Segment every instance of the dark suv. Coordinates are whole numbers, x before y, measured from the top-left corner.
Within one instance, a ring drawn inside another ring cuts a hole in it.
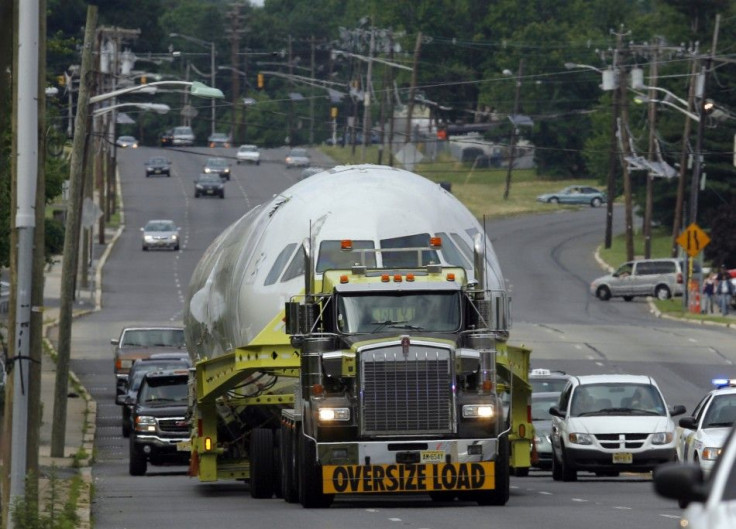
[[[149,372],[143,377],[131,415],[132,429],[130,434],[129,475],[138,476],[145,474],[149,463],[153,465],[187,464],[189,459],[189,451],[178,451],[178,444],[189,441],[189,422],[186,417],[188,397],[187,398],[188,369]]]

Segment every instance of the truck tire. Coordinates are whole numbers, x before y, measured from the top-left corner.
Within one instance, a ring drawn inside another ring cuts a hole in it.
[[[282,437],[280,429],[273,430],[273,458],[271,474],[273,476],[274,488],[274,493],[277,498],[283,497],[281,478],[281,451]]]
[[[255,428],[251,434],[249,458],[250,464],[250,489],[251,497],[258,499],[271,498],[274,493],[273,466],[273,433],[270,429],[262,428]]]
[[[495,466],[495,489],[490,491],[483,491],[476,493],[476,500],[479,505],[484,506],[498,505],[499,506],[505,505],[509,501],[510,487],[509,445],[507,436],[499,437],[499,448]]]
[[[295,442],[295,437],[291,429],[282,424],[281,429],[281,477],[282,495],[285,501],[289,503],[297,503],[299,499],[298,485],[296,479],[296,470],[294,457],[296,452],[294,444]]]
[[[316,447],[315,442],[301,434],[301,430],[298,433],[298,445],[299,449],[298,456],[299,492],[299,501],[304,508],[326,508],[330,506],[335,496],[323,493],[321,478],[321,467],[316,461]]]
[[[129,453],[129,474],[132,476],[140,476],[145,475],[147,468],[147,460],[145,455],[138,452],[135,447],[135,443],[132,437],[129,444],[130,448]]]

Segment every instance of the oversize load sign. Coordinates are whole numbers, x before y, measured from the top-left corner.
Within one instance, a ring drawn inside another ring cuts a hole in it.
[[[377,493],[431,491],[452,491],[491,490],[495,488],[495,462],[476,462],[429,465],[406,465],[402,464],[382,465],[355,465],[341,466],[329,465],[323,466],[323,490],[324,494]]]

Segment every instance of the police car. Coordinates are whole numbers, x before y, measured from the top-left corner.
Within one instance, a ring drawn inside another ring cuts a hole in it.
[[[705,474],[709,474],[721,452],[725,440],[736,418],[736,379],[716,379],[712,381],[716,388],[708,393],[699,403],[694,410],[692,416],[684,417],[679,420],[679,425],[676,430],[676,443],[678,459],[683,462],[691,462],[699,464]]]

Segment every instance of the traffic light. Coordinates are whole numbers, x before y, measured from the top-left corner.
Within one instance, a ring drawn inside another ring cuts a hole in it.
[[[330,115],[332,119],[336,119],[338,115],[338,108],[336,107],[331,107],[330,114]]]
[[[259,89],[263,89],[264,87],[264,74],[260,73],[258,73],[257,76],[257,88]]]
[[[65,75],[62,74],[57,76],[57,81],[60,86],[65,86],[66,84],[66,79]]]
[[[140,84],[147,84],[147,78],[145,75],[140,77]]]

